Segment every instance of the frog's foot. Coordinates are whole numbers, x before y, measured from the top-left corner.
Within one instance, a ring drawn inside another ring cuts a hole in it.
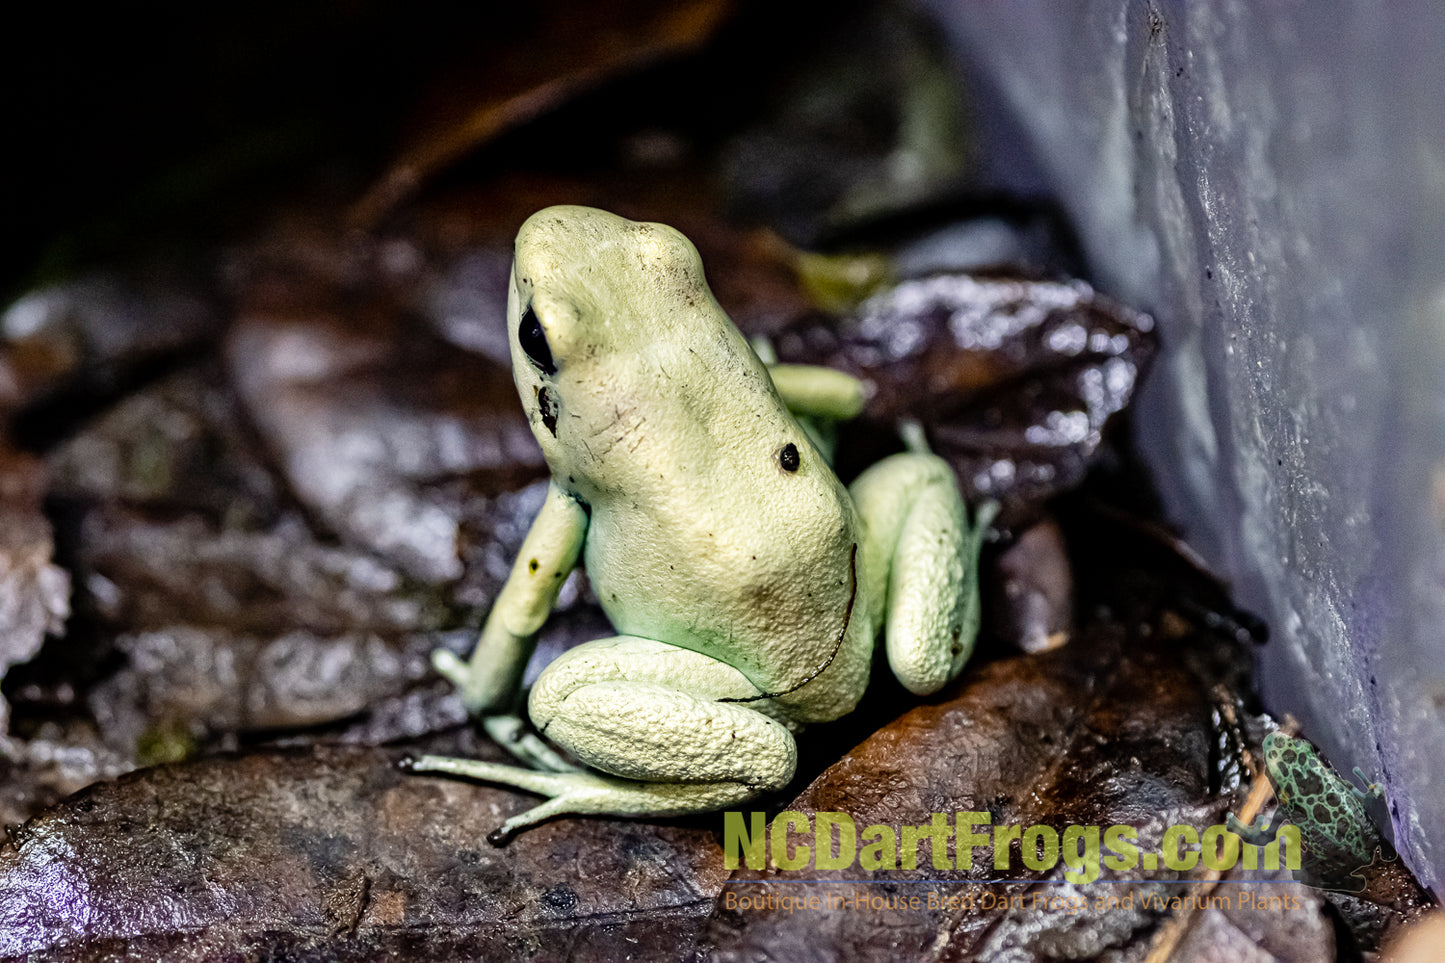
[[[482,727],[492,739],[518,759],[533,769],[557,773],[579,772],[578,768],[567,761],[535,733],[530,731],[528,725],[518,714],[486,716],[481,721]]]
[[[525,721],[517,713],[498,713],[494,711],[499,700],[497,696],[498,687],[477,682],[472,667],[449,650],[441,649],[432,652],[432,663],[436,671],[454,685],[470,715],[481,715],[481,726],[495,742],[523,763],[535,769],[553,772],[576,772],[577,767],[569,763],[535,733],[530,731]]]
[[[549,797],[547,801],[512,817],[486,837],[493,846],[504,846],[521,830],[558,815],[606,814],[610,815],[663,816],[717,810],[737,804],[757,794],[758,788],[734,782],[700,783],[647,783],[586,772],[544,773],[504,764],[439,756],[425,756],[404,762],[404,768],[414,772],[434,772],[503,785]]]
[[[1227,830],[1237,835],[1246,843],[1256,846],[1267,846],[1275,840],[1278,830],[1278,824],[1282,821],[1280,812],[1276,811],[1274,819],[1268,822],[1263,816],[1252,826],[1244,824],[1232,813],[1228,814],[1226,825]]]
[[[868,397],[868,388],[862,381],[844,372],[822,366],[781,364],[771,360],[766,362],[775,388],[789,410],[799,416],[807,416],[832,421],[847,421],[859,416],[864,410]]]
[[[1355,776],[1366,788],[1362,790],[1356,787],[1351,787],[1354,794],[1361,802],[1366,804],[1382,798],[1384,794],[1383,785],[1370,782],[1358,765],[1353,771]]]
[[[508,820],[494,836],[499,843],[521,829],[558,814],[594,814],[667,816],[710,811],[737,805],[763,792],[780,788],[791,779],[796,765],[796,746],[787,727],[764,714],[770,703],[738,670],[697,652],[646,639],[618,637],[576,646],[548,666],[531,690],[531,718],[545,734],[599,772],[544,773],[493,763],[427,757],[410,764],[413,770],[442,772],[485,780],[549,796],[549,801]]]
[[[436,649],[431,654],[431,662],[434,670],[454,686],[470,714],[479,714],[494,707],[491,703],[491,693],[476,677],[469,663],[447,649]]]

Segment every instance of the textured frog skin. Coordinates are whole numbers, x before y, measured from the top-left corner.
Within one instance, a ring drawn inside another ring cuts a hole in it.
[[[468,660],[440,651],[432,661],[497,740],[531,768],[427,756],[410,768],[486,780],[546,795],[550,800],[504,822],[495,840],[558,814],[669,815],[725,809],[788,784],[796,768],[795,731],[851,712],[867,686],[875,643],[882,638],[893,674],[915,694],[936,692],[963,669],[978,630],[977,556],[992,508],[983,508],[971,527],[952,467],[920,446],[875,463],[845,488],[805,422],[856,415],[866,399],[867,386],[840,372],[806,366],[768,367],[712,297],[695,247],[676,230],[582,207],[554,207],[529,217],[517,236],[508,309],[514,380],[552,475],[548,496]],[[577,646],[548,665],[531,689],[526,709],[537,730],[587,765],[574,768],[519,721],[520,677],[563,581],[579,560],[618,635]]]
[[[1253,827],[1244,826],[1231,813],[1228,827],[1249,843],[1264,846],[1274,841],[1279,829],[1286,821],[1299,829],[1303,857],[1299,878],[1314,885],[1356,892],[1365,885],[1358,872],[1372,863],[1386,845],[1367,815],[1366,804],[1383,797],[1383,789],[1375,783],[1362,790],[1341,778],[1307,741],[1276,731],[1264,739],[1265,769],[1280,806],[1272,823],[1266,825],[1263,819]],[[1357,767],[1355,774],[1364,783],[1364,776]]]

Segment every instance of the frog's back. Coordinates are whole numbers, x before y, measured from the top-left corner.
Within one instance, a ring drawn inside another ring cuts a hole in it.
[[[586,564],[600,600],[619,631],[689,647],[736,666],[765,691],[785,692],[825,665],[838,694],[820,701],[838,704],[838,715],[851,708],[866,681],[871,615],[858,604],[857,522],[847,492],[772,391],[749,399],[747,390],[737,387],[724,415],[687,418],[686,443],[652,450],[652,438],[637,443],[637,470],[621,490],[596,497],[586,551]]]
[[[1327,880],[1339,879],[1370,863],[1383,843],[1353,787],[1347,782],[1304,741],[1273,732],[1265,741],[1266,764],[1277,794],[1289,817],[1300,833],[1301,849],[1309,863],[1312,874]]]
[[[518,386],[556,482],[590,507],[591,517],[583,558],[602,606],[620,632],[685,646],[735,666],[766,692],[791,692],[813,673],[819,677],[799,699],[827,719],[850,710],[866,683],[872,614],[858,607],[857,524],[849,496],[778,396],[764,365],[716,302],[705,281],[698,253],[683,235],[663,225],[638,223],[586,208],[551,208],[532,216],[518,236],[512,316],[533,310],[545,329],[547,354],[539,360],[513,347]]]

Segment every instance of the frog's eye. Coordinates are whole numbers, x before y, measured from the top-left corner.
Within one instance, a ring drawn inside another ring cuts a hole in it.
[[[545,332],[532,306],[528,305],[521,317],[518,332],[519,342],[523,350],[535,366],[545,374],[551,375],[557,372],[546,337]]]

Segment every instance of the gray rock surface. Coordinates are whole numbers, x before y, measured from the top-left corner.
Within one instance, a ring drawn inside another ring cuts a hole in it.
[[[1067,206],[1102,289],[1157,315],[1164,352],[1137,408],[1139,436],[1174,521],[1235,586],[1238,600],[1269,620],[1272,637],[1260,655],[1263,692],[1274,713],[1293,712],[1341,772],[1357,765],[1386,784],[1396,842],[1423,882],[1438,889],[1445,863],[1445,534],[1445,114],[1445,8],[1429,2],[1288,4],[1217,2],[952,4],[926,0],[979,86],[982,128],[997,149],[988,160],[996,184],[1053,193]]]

